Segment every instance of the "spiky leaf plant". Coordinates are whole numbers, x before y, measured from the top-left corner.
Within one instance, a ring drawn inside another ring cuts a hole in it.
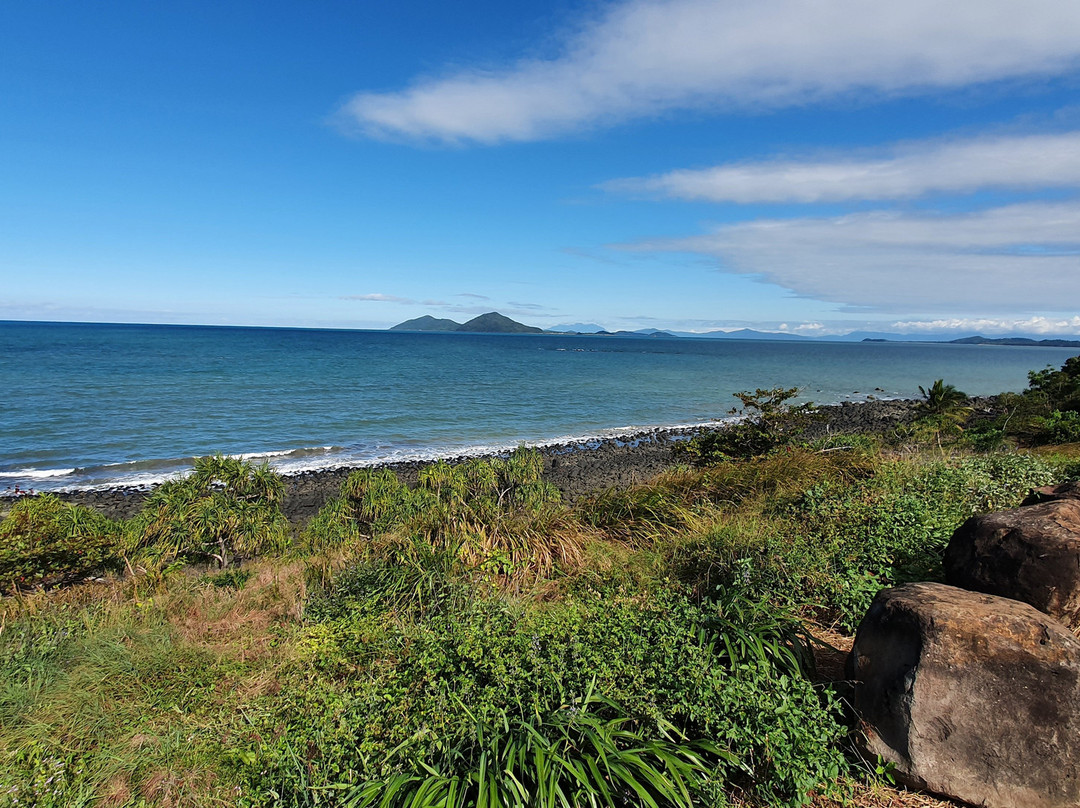
[[[554,712],[523,717],[504,712],[495,718],[479,719],[462,705],[462,712],[473,725],[469,744],[440,747],[435,761],[416,761],[415,770],[364,783],[350,791],[344,802],[345,808],[556,808],[584,805],[607,808],[692,808],[697,787],[725,770],[737,767],[738,758],[711,741],[686,739],[670,722],[660,721],[651,734],[615,703],[590,691],[580,705],[564,705]]]
[[[265,464],[258,466],[241,459],[217,455],[196,459],[193,472],[187,477],[170,481],[160,486],[148,499],[143,509],[126,527],[126,544],[129,552],[140,553],[162,564],[178,560],[194,562],[215,561],[223,568],[237,555],[248,555],[284,548],[287,541],[288,524],[280,509],[284,494],[284,481]]]

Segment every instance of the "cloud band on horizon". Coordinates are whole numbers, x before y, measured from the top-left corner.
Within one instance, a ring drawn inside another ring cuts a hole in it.
[[[872,212],[825,218],[766,219],[723,225],[706,234],[682,238],[652,240],[614,246],[623,249],[651,252],[682,252],[708,256],[717,260],[721,271],[752,275],[804,297],[838,304],[847,311],[908,312],[948,311],[957,313],[1075,311],[1080,297],[1080,202],[1024,203],[964,214],[933,214],[902,212]]]

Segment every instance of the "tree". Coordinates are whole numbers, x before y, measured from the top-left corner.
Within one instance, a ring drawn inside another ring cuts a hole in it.
[[[971,410],[967,406],[968,396],[951,384],[945,384],[943,379],[937,379],[928,390],[919,385],[920,394],[924,397],[924,401],[920,403],[920,408],[925,414],[942,416],[955,414],[961,411],[966,415]]]
[[[1048,410],[1073,411],[1080,411],[1080,355],[1067,359],[1060,370],[1054,370],[1050,365],[1041,371],[1033,371],[1028,374],[1029,380],[1028,394],[1044,399]]]
[[[728,414],[742,416],[738,423],[699,435],[680,447],[680,453],[688,456],[696,465],[706,465],[732,458],[747,458],[767,454],[804,426],[815,406],[810,402],[794,405],[787,403],[798,395],[799,388],[757,389],[753,392],[745,391],[733,394],[742,404],[742,408],[733,408]]]
[[[961,425],[971,416],[972,408],[967,404],[968,396],[951,384],[945,384],[943,379],[938,379],[927,389],[920,386],[919,389],[924,399],[919,405],[920,417],[918,421],[932,431],[934,438],[940,450],[944,438],[950,435],[957,436],[964,431]]]

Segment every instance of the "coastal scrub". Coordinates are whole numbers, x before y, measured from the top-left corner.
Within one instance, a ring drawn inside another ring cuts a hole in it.
[[[126,550],[161,568],[179,560],[188,563],[213,561],[223,568],[236,556],[283,550],[288,541],[289,527],[280,508],[284,492],[283,480],[265,464],[257,466],[248,461],[218,455],[196,459],[193,472],[186,477],[164,483],[148,498],[141,512],[125,525]]]
[[[0,524],[0,594],[35,587],[49,587],[72,582],[119,565],[120,524],[88,508],[65,503],[53,495],[45,494],[19,500]]]

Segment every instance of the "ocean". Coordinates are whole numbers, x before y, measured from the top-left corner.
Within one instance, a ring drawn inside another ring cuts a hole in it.
[[[635,337],[455,334],[269,328],[0,322],[0,490],[47,490],[153,484],[188,468],[192,457],[219,452],[265,460],[282,472],[497,451],[523,443],[536,444],[627,434],[650,428],[700,424],[728,416],[738,390],[799,386],[802,399],[824,404],[875,397],[918,397],[918,388],[941,378],[973,396],[1025,388],[1028,371],[1062,364],[1076,349],[904,343],[788,342]]]

